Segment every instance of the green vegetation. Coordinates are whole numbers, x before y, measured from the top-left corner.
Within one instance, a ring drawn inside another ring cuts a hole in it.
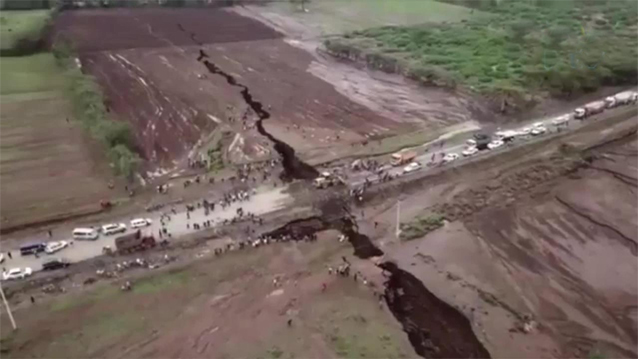
[[[0,54],[3,56],[23,56],[38,50],[41,44],[43,30],[49,22],[51,18],[51,10],[33,10],[31,11],[3,11],[0,15]]]
[[[326,40],[325,44],[329,51],[339,56],[366,62],[369,66],[391,72],[400,72],[424,84],[454,87],[459,85],[481,93],[510,95],[515,98],[521,98],[529,92],[548,92],[558,95],[594,90],[603,85],[636,83],[638,50],[638,10],[633,2],[621,0],[604,1],[572,2],[568,1],[546,2],[502,2],[499,6],[491,7],[494,16],[473,18],[462,23],[428,24],[405,27],[389,26],[353,32],[340,38]]]
[[[388,25],[411,25],[425,23],[456,22],[476,17],[485,17],[486,13],[458,6],[443,3],[432,0],[355,0],[319,1],[309,1],[304,5],[308,12],[298,11],[302,7],[298,4],[291,5],[288,1],[275,1],[263,4],[269,11],[296,18],[319,33],[326,35],[341,34],[347,32]]]
[[[107,155],[117,174],[130,178],[141,160],[133,150],[133,141],[130,126],[126,123],[112,120],[108,118],[101,90],[93,77],[83,74],[80,69],[76,66],[72,48],[66,43],[59,43],[54,46],[53,52],[59,63],[66,71],[65,75],[70,81],[68,91],[74,107],[75,117],[79,119],[94,138],[104,144],[107,149]]]
[[[443,226],[445,221],[445,217],[441,215],[437,214],[433,214],[426,217],[417,218],[413,221],[408,223],[401,223],[401,231],[400,238],[406,241],[415,239],[420,238],[424,236],[428,233]]]
[[[224,168],[223,155],[223,151],[221,139],[220,137],[214,144],[211,148],[209,148],[207,152],[208,156],[208,170],[214,172],[220,171]]]

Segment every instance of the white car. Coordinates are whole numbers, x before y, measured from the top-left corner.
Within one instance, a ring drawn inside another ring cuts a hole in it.
[[[473,147],[475,146],[471,147],[467,147],[462,153],[463,156],[470,156],[476,154],[478,151],[477,147]]]
[[[488,144],[488,148],[492,150],[500,147],[504,145],[504,142],[500,140],[496,140],[494,141],[493,141]]]
[[[443,163],[446,163],[451,162],[459,158],[459,155],[455,153],[448,153],[450,154],[446,154],[443,158]]]
[[[131,220],[130,224],[131,228],[139,228],[143,227],[150,226],[152,222],[152,220],[148,218],[137,218],[139,219],[135,219]]]
[[[52,254],[65,248],[70,244],[66,241],[60,241],[58,242],[51,242],[47,243],[45,250],[46,254]]]
[[[406,166],[403,170],[403,173],[408,173],[413,172],[418,170],[422,167],[420,163],[416,162],[412,162]]]
[[[534,128],[531,133],[531,134],[535,136],[543,134],[548,130],[543,126],[539,126],[539,127]]]
[[[526,127],[518,131],[519,135],[529,135],[532,131],[532,129],[528,127]]]
[[[8,271],[6,271],[2,273],[2,279],[5,280],[22,279],[32,274],[32,272],[31,268],[27,267],[23,269],[19,268],[13,268]]]
[[[471,147],[475,147],[477,143],[476,142],[474,139],[468,139],[466,142],[467,145]]]
[[[537,122],[533,124],[532,127],[535,128],[542,127],[544,126],[542,122]]]
[[[126,231],[126,225],[122,223],[117,224],[111,223],[112,224],[107,224],[102,226],[102,231],[105,235],[109,235],[118,233],[122,233]]]

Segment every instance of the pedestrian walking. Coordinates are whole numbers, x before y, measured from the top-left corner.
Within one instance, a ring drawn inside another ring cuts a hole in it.
[[[325,282],[323,283],[322,284],[322,292],[325,292],[327,288],[327,286]]]
[[[288,319],[287,323],[288,327],[291,327],[292,323],[292,319]]]
[[[10,251],[8,252],[7,253],[7,254],[10,260],[11,258],[12,260],[12,255]]]
[[[32,296],[30,296],[30,300],[33,305],[35,302],[35,298]]]
[[[52,236],[52,230],[50,229],[46,232],[48,232],[48,237],[51,238]]]
[[[378,223],[376,220],[374,223],[374,228],[376,229],[378,227]]]

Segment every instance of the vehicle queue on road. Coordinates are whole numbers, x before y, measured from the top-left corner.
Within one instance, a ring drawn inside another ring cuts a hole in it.
[[[106,236],[123,233],[127,231],[127,226],[123,223],[109,223],[96,228],[92,227],[84,228],[75,228],[72,232],[72,241],[54,241],[30,243],[20,246],[20,255],[24,256],[29,255],[34,255],[37,257],[42,253],[49,255],[57,253],[74,244],[73,240],[97,240],[102,235]],[[1,280],[8,280],[23,279],[33,274],[32,268],[28,267],[7,269],[3,267]],[[43,270],[50,270],[67,267],[70,263],[63,258],[50,258],[42,263]],[[153,221],[149,218],[138,218],[130,221],[130,228],[135,229],[150,226]],[[6,257],[4,253],[0,253],[0,263],[4,262]],[[9,251],[6,256],[11,258],[11,254]]]

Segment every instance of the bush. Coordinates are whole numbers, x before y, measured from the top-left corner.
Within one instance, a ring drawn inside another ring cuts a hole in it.
[[[403,240],[411,240],[423,237],[428,233],[443,226],[445,222],[445,216],[438,214],[433,214],[429,216],[424,218],[418,218],[412,222],[405,224],[401,224],[401,231],[400,238]]]

